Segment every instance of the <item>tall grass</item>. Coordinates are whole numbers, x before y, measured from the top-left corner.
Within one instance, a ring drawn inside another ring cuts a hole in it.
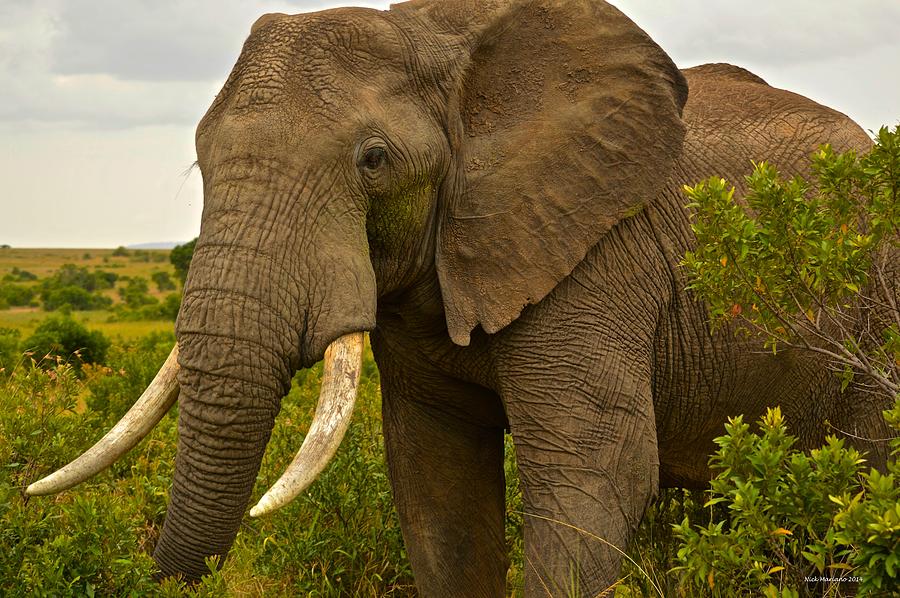
[[[80,380],[71,366],[61,362],[47,369],[25,358],[7,379],[0,378],[0,596],[62,595],[327,596],[416,596],[388,484],[381,431],[381,402],[378,373],[368,349],[356,408],[349,431],[333,462],[307,492],[272,517],[246,519],[224,567],[190,591],[171,579],[159,587],[151,579],[153,564],[149,554],[158,539],[172,477],[176,437],[177,408],[167,415],[147,439],[107,471],[80,486],[53,497],[25,498],[24,486],[71,460],[98,439],[128,408],[157,371],[175,340],[171,333],[154,334],[113,347],[105,366],[86,366]],[[686,509],[697,515],[689,494],[669,492],[651,511],[623,569],[623,581],[613,589],[618,597],[676,593],[677,581],[666,573],[673,566],[675,546],[670,524],[682,521]],[[253,502],[276,481],[294,455],[311,420],[318,396],[320,367],[298,373],[280,413],[259,474]],[[506,531],[512,564],[507,581],[509,596],[523,596],[523,510],[511,438],[506,438],[507,515]]]
[[[24,498],[23,489],[30,482],[60,466],[91,445],[127,409],[159,367],[171,347],[172,336],[158,335],[114,349],[107,366],[89,367],[82,381],[65,362],[44,369],[25,359],[0,386],[0,596],[59,595],[180,595],[187,591],[171,580],[160,587],[151,582],[152,562],[148,555],[159,535],[172,474],[176,436],[176,413],[170,413],[138,447],[108,470],[85,484],[54,497]],[[414,595],[410,572],[390,494],[382,448],[378,375],[369,353],[354,417],[346,438],[331,465],[309,491],[273,517],[246,520],[225,567],[191,592],[199,596],[239,595],[396,596]],[[276,480],[296,452],[313,413],[318,394],[318,374],[302,371],[285,401],[262,466],[254,500]]]

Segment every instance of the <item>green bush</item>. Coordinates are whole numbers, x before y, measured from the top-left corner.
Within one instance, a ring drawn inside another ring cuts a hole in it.
[[[198,238],[196,238],[184,244],[176,246],[170,253],[169,258],[182,284],[184,284]]]
[[[53,311],[67,309],[75,311],[101,310],[106,309],[112,305],[112,300],[108,297],[96,293],[92,293],[78,286],[66,286],[53,289],[42,293],[43,301],[43,309],[47,311]]]
[[[176,438],[176,419],[174,409],[140,445],[107,471],[73,489],[53,497],[23,498],[23,487],[64,464],[95,442],[138,396],[172,347],[171,335],[157,335],[109,349],[106,366],[86,366],[83,380],[66,364],[53,364],[46,372],[28,362],[16,369],[7,383],[0,380],[0,547],[0,595],[13,597],[38,595],[219,596],[227,595],[330,596],[416,596],[391,499],[382,449],[378,379],[371,355],[367,353],[357,406],[349,431],[332,464],[309,491],[272,517],[246,520],[223,570],[212,574],[191,592],[172,579],[159,586],[152,581],[153,564],[149,555],[159,535],[171,482]],[[283,404],[253,495],[256,501],[293,458],[313,413],[317,399],[319,366],[310,373],[300,372]]]
[[[45,311],[52,311],[66,309],[80,311],[106,309],[112,304],[112,300],[98,292],[113,287],[119,276],[114,273],[106,272],[101,270],[93,271],[86,267],[80,267],[70,264],[64,264],[53,275],[41,281],[40,286],[40,295]]]
[[[135,398],[139,396],[157,373],[159,365],[164,362],[175,343],[174,333],[157,333],[123,344],[110,347],[104,365],[85,367],[85,385],[91,392],[85,400],[88,408],[92,411],[104,414],[108,424],[113,424],[126,412]]]
[[[28,271],[22,270],[17,267],[13,267],[10,273],[3,277],[3,281],[14,282],[28,282],[36,280],[39,277]]]
[[[111,255],[115,257],[128,257],[131,253],[123,246],[119,246],[113,251]]]
[[[161,292],[176,290],[176,286],[169,273],[165,271],[158,271],[153,273],[151,277],[157,288]]]
[[[788,434],[779,408],[770,409],[759,424],[760,433],[753,433],[740,416],[728,421],[726,435],[716,439],[719,449],[710,462],[717,474],[711,483],[710,499],[705,506],[721,504],[728,508],[703,526],[695,526],[687,515],[674,529],[682,544],[678,551],[682,584],[698,595],[834,596],[849,595],[858,583],[860,593],[876,593],[900,586],[900,491],[894,476],[900,471],[895,460],[890,466],[892,474],[884,476],[874,469],[865,474],[861,454],[832,435],[823,447],[806,453],[793,449],[794,438]],[[900,424],[900,401],[889,415]],[[900,441],[894,440],[895,449],[900,449]]]
[[[39,476],[63,465],[98,439],[101,414],[78,409],[78,397],[84,390],[73,366],[54,362],[46,370],[28,361],[18,367],[5,383],[0,383],[0,486],[0,592],[3,596],[152,595],[157,590],[149,577],[153,562],[140,546],[156,522],[146,514],[164,509],[164,497],[144,493],[147,487],[135,482],[132,487],[117,487],[115,480],[105,475],[91,487],[65,493],[54,499],[23,499],[23,488]],[[137,466],[134,477],[148,476],[147,469]]]
[[[71,361],[77,369],[83,363],[102,363],[106,357],[110,342],[101,331],[90,331],[83,325],[69,317],[63,316],[54,316],[46,319],[38,326],[33,335],[24,341],[23,347],[34,354],[36,359],[41,360],[45,357],[49,357],[51,362],[58,359],[66,362]]]
[[[178,293],[170,293],[161,301],[155,300],[151,303],[134,308],[132,308],[125,304],[116,305],[113,309],[113,314],[110,319],[113,321],[149,321],[162,320],[175,321],[181,304],[181,295]]]
[[[13,306],[27,306],[31,304],[35,297],[35,291],[33,287],[3,281],[0,285],[0,305],[6,306],[0,309],[4,309]]]
[[[826,145],[812,157],[813,184],[797,177],[785,182],[775,168],[763,161],[747,179],[749,191],[742,203],[735,200],[733,187],[717,176],[685,189],[694,212],[692,226],[698,240],[697,250],[687,253],[684,262],[692,290],[709,302],[711,318],[716,325],[736,319],[749,331],[760,334],[768,347],[788,346],[817,353],[833,366],[842,369],[845,387],[860,373],[890,399],[900,392],[900,312],[896,303],[896,264],[900,257],[900,125],[893,131],[882,127],[871,152],[861,157],[852,151],[837,155]],[[868,317],[860,318],[856,310],[865,309]]]
[[[51,276],[45,279],[41,283],[42,290],[52,290],[56,288],[75,286],[90,292],[113,288],[118,278],[117,274],[100,270],[92,270],[87,267],[81,267],[70,264],[64,264]]]
[[[134,309],[157,302],[157,300],[149,295],[149,285],[146,279],[142,277],[130,277],[125,286],[118,289],[119,294],[126,306],[132,309]]]
[[[888,425],[900,433],[900,311],[896,302],[896,266],[900,244],[900,125],[893,131],[881,128],[872,151],[861,157],[852,152],[837,155],[826,145],[812,157],[814,184],[795,178],[785,182],[771,165],[759,163],[747,180],[749,191],[742,203],[734,198],[734,188],[718,177],[687,188],[698,246],[684,261],[692,290],[709,302],[713,326],[737,320],[743,333],[756,333],[773,352],[782,346],[813,352],[839,373],[844,386],[863,384],[872,397],[894,407],[884,412]],[[892,455],[885,473],[864,470],[862,455],[830,436],[823,447],[806,454],[793,449],[779,410],[769,410],[755,434],[740,417],[730,420],[711,463],[717,474],[711,485],[709,523],[695,527],[688,515],[675,529],[682,542],[678,554],[680,581],[698,595],[830,596],[895,594],[900,586],[900,473],[896,458],[900,448],[899,438],[871,440],[891,443]]]
[[[19,330],[10,328],[0,328],[0,379],[4,375],[8,375],[22,359],[22,354],[20,350],[20,334]]]

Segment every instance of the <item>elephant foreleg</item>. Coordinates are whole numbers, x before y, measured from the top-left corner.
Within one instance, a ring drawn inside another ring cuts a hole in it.
[[[504,534],[505,490],[503,463],[503,427],[474,422],[454,412],[453,406],[477,390],[457,381],[441,380],[439,384],[417,386],[406,371],[403,378],[393,378],[389,368],[381,364],[384,436],[391,483],[406,546],[419,591],[424,597],[500,597],[504,595],[508,559]]]
[[[562,595],[595,596],[609,588],[618,578],[623,553],[658,487],[658,458],[653,409],[648,383],[628,376],[600,389],[584,380],[567,384],[563,375],[545,377],[546,383],[520,387],[518,397],[505,400],[516,449],[525,510],[526,596]]]

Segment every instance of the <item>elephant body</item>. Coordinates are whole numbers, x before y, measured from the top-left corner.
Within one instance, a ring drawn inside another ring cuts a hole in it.
[[[823,365],[802,352],[762,353],[758,340],[737,337],[727,328],[710,334],[706,307],[689,293],[679,263],[694,243],[681,185],[718,174],[741,187],[753,161],[770,160],[786,175],[803,173],[809,154],[822,143],[864,152],[872,142],[849,118],[795,94],[773,88],[743,69],[718,63],[681,71],[641,29],[603,0],[413,0],[382,11],[348,8],[300,15],[266,15],[257,21],[224,87],[197,128],[197,155],[205,189],[202,223],[178,319],[179,445],[166,521],[154,555],[162,574],[197,579],[206,572],[205,557],[227,553],[240,527],[279,406],[297,368],[313,366],[340,339],[368,330],[382,377],[384,433],[391,483],[417,586],[424,596],[503,596],[508,565],[504,535],[504,431],[513,435],[525,507],[526,595],[599,592],[615,581],[624,549],[659,485],[703,486],[709,479],[707,459],[728,415],[760,416],[767,405],[781,404],[792,430],[808,448],[823,440],[825,419],[868,437],[883,437],[880,407],[871,397],[840,395],[838,383]]]
[[[622,557],[597,536],[624,550],[658,486],[705,487],[709,480],[708,458],[728,416],[741,413],[756,421],[768,406],[780,405],[801,448],[820,446],[828,431],[825,422],[878,439],[888,434],[881,412],[885,405],[871,397],[841,394],[839,381],[812,353],[762,351],[760,338],[737,337],[730,328],[711,332],[706,307],[684,290],[688,283],[677,264],[694,245],[682,184],[718,175],[741,186],[754,161],[770,160],[786,175],[808,175],[808,156],[828,139],[837,151],[869,149],[872,141],[848,118],[798,95],[771,87],[753,74],[732,65],[710,64],[683,71],[691,89],[683,114],[687,129],[683,153],[662,193],[630,217],[618,223],[542,301],[525,309],[515,322],[495,334],[475,333],[468,348],[454,345],[441,325],[444,317],[437,281],[393,302],[380,304],[372,344],[382,378],[385,439],[395,500],[419,586],[425,595],[502,595],[505,579],[503,429],[511,431],[515,444],[526,515],[526,587],[561,591],[573,576],[584,595],[593,595],[614,583]],[[886,458],[883,447],[862,443],[876,465]]]

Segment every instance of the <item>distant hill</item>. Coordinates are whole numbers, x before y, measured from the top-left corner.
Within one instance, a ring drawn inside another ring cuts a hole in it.
[[[178,242],[152,242],[150,243],[146,243],[129,245],[125,248],[130,249],[172,249],[178,245],[183,244]]]

